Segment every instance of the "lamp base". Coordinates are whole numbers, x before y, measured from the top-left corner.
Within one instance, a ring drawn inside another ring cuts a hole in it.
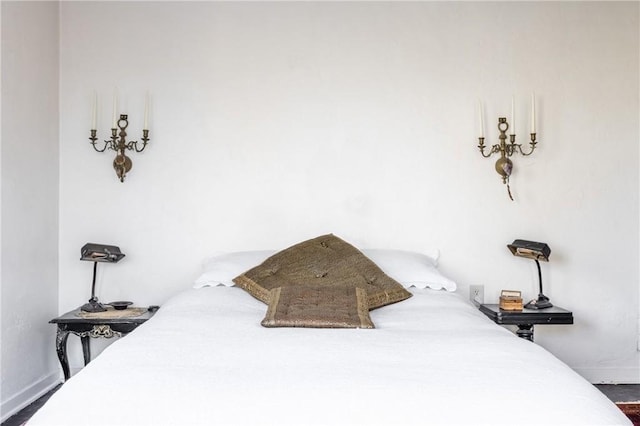
[[[553,307],[553,305],[549,300],[549,298],[544,295],[545,294],[540,293],[537,299],[534,299],[527,303],[524,307],[524,308],[529,309],[543,309]]]
[[[92,298],[85,304],[80,308],[82,311],[89,312],[103,312],[107,310],[107,308],[102,305],[102,304],[98,302],[97,298]]]

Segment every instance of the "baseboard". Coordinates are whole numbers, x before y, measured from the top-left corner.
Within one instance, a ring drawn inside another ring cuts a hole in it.
[[[640,384],[640,368],[572,368],[580,375],[593,384]]]
[[[0,405],[0,409],[1,417],[0,422],[5,422],[8,418],[12,416],[35,401],[54,387],[61,383],[60,373],[57,371],[42,378],[31,384],[19,392],[2,401]]]

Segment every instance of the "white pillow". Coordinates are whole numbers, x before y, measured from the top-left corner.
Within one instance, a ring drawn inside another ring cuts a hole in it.
[[[398,250],[378,249],[365,249],[361,251],[375,263],[388,275],[407,288],[413,286],[419,288],[444,289],[448,291],[455,291],[457,287],[455,282],[441,274],[437,268],[437,253],[431,256],[415,252]],[[228,253],[213,257],[206,261],[202,275],[195,280],[194,288],[222,285],[233,286],[233,279],[251,268],[260,264],[269,257],[277,252],[273,250],[263,250],[259,251],[248,251]]]
[[[452,292],[456,290],[457,286],[455,282],[442,274],[437,268],[437,254],[432,257],[421,253],[398,250],[374,249],[365,249],[361,251],[375,263],[388,275],[400,283],[405,287],[429,288],[438,290],[443,289]]]
[[[221,284],[227,286],[233,286],[234,284],[232,280],[242,273],[260,264],[270,256],[276,253],[276,251],[270,250],[263,250],[261,251],[251,251],[235,252],[224,254],[210,258],[205,262],[202,275],[195,280],[194,288],[199,288],[207,286],[216,286]]]

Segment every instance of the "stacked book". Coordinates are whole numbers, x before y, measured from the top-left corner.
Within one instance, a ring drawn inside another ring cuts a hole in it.
[[[521,295],[521,291],[502,290],[501,295],[499,301],[499,305],[500,309],[510,311],[518,311],[523,309],[523,304]]]

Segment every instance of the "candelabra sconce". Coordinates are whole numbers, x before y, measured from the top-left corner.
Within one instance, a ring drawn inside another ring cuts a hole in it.
[[[97,131],[95,128],[91,130],[90,143],[97,152],[103,152],[107,149],[113,150],[117,153],[113,162],[113,166],[120,181],[123,183],[127,173],[131,170],[132,162],[130,158],[126,155],[126,150],[130,151],[134,150],[138,153],[143,152],[149,141],[149,129],[143,129],[142,144],[139,148],[138,141],[131,141],[127,142],[126,138],[127,134],[126,130],[128,126],[128,115],[121,114],[116,124],[118,128],[111,128],[111,140],[105,140],[102,149],[96,146],[97,137],[96,136]]]
[[[505,117],[498,117],[499,143],[491,146],[489,151],[485,154],[485,148],[490,148],[484,144],[485,137],[479,137],[479,143],[478,147],[483,157],[488,158],[495,153],[499,153],[500,157],[495,164],[495,170],[502,178],[503,184],[507,184],[507,191],[509,198],[513,201],[509,183],[509,178],[513,168],[513,162],[509,159],[515,152],[519,152],[522,156],[528,156],[532,154],[536,147],[537,141],[535,132],[530,133],[530,151],[526,152],[522,149],[522,144],[515,144],[516,136],[513,132],[507,138],[507,132],[509,125]],[[506,141],[509,137],[509,142]]]

